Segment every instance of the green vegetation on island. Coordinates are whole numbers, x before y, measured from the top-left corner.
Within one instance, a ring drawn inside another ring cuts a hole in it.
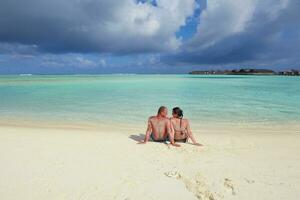
[[[291,70],[276,72],[272,70],[266,69],[240,69],[238,70],[202,70],[189,72],[189,74],[202,75],[278,75],[295,76],[299,76],[300,74],[300,72],[297,70]]]

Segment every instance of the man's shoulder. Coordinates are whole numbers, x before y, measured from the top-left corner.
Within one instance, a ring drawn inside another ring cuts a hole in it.
[[[157,117],[155,116],[151,116],[147,119],[150,120],[155,119]]]

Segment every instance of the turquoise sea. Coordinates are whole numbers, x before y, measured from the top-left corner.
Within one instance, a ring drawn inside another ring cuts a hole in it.
[[[98,125],[113,124],[140,124],[144,125],[149,115],[155,115],[158,107],[165,104],[170,109],[175,106],[180,106],[184,111],[185,116],[189,118],[193,124],[207,124],[216,123],[233,125],[238,124],[261,124],[300,123],[300,77],[268,76],[238,76],[218,75],[214,76],[194,75],[49,75],[15,76],[0,76],[0,121],[24,121],[61,123]]]

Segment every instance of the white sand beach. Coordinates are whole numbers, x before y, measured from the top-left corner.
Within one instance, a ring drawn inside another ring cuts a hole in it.
[[[274,131],[267,129],[248,130],[227,128],[194,131],[195,136],[205,147],[199,147],[184,143],[180,148],[170,147],[164,144],[150,142],[145,145],[137,145],[136,141],[142,136],[135,130],[120,131],[60,129],[0,126],[0,199],[7,200],[37,200],[76,199],[80,200],[107,199],[198,199],[206,200],[229,199],[257,200],[278,199],[298,200],[300,196],[299,186],[300,182],[300,129],[296,127],[284,127],[279,130]]]

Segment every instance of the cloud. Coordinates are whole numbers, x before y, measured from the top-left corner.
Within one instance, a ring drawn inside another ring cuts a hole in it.
[[[187,17],[193,14],[196,4],[194,0],[173,0],[171,4],[169,0],[156,0],[155,3],[130,0],[121,0],[117,1],[105,0],[71,0],[67,1],[55,0],[50,1],[46,0],[28,0],[24,1],[12,0],[2,0],[0,3],[0,50],[5,51],[5,44],[15,44],[29,47],[33,46],[41,52],[62,53],[86,53],[91,52],[121,54],[153,52],[170,51],[177,49],[180,45],[180,40],[176,38],[175,33],[180,27],[184,25]]]
[[[189,41],[188,40],[176,54],[167,56],[164,58],[166,62],[179,64],[206,65],[237,65],[241,64],[258,66],[261,65],[286,65],[300,67],[298,64],[300,55],[299,51],[300,39],[300,24],[298,19],[300,18],[300,3],[296,0],[208,0],[207,8],[201,15],[196,34]]]
[[[106,65],[106,60],[104,59],[100,59],[98,62],[100,66],[105,67]]]
[[[26,45],[15,43],[0,42],[0,54],[22,54],[26,55],[26,54],[30,55],[37,54],[37,46],[35,45]]]
[[[300,4],[298,0],[157,0],[71,0],[67,1],[55,0],[28,0],[24,1],[10,0],[1,0],[0,5],[0,52],[1,64],[0,73],[32,73],[36,72],[51,73],[81,73],[142,72],[185,72],[199,66],[213,68],[231,68],[235,66],[243,66],[275,68],[299,68],[300,58]]]
[[[104,66],[103,65],[104,59],[100,59],[98,63],[95,59],[91,59],[83,56],[79,54],[67,54],[59,55],[47,54],[43,54],[45,55],[41,55],[35,58],[39,60],[40,66],[45,67],[59,68],[63,69],[67,68],[76,70],[77,69],[89,69],[100,67]]]

